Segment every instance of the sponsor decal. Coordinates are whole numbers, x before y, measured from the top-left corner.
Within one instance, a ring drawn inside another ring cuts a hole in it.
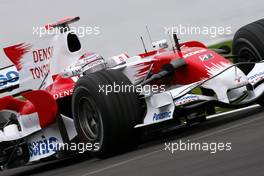
[[[165,119],[170,117],[171,115],[171,111],[165,111],[167,112],[155,113],[154,112],[153,121],[157,121]]]
[[[53,47],[49,46],[48,48],[41,49],[32,51],[34,63],[41,62],[45,60],[49,60],[52,56]]]
[[[36,50],[33,50],[32,52],[32,56],[33,62],[35,66],[35,67],[29,69],[32,75],[33,79],[40,79],[45,78],[45,77],[50,71],[50,66],[49,61],[53,54],[53,48],[54,47],[50,46],[49,47]]]
[[[11,68],[8,68],[2,71],[0,71],[0,90],[16,85],[20,84],[19,83],[19,74],[14,67],[9,67]]]
[[[202,62],[207,61],[215,57],[214,56],[213,54],[205,54],[200,56],[199,57]]]
[[[49,60],[52,58],[53,54],[53,46],[49,46],[45,48],[32,49],[32,44],[21,43],[16,45],[5,48],[4,47],[4,51],[6,55],[13,63],[16,67],[19,72],[23,69],[28,70],[30,75],[31,74],[33,79],[43,79],[50,71],[50,67]]]
[[[264,72],[260,72],[256,74],[249,77],[248,79],[251,84],[253,84],[259,81],[264,79]]]
[[[199,97],[195,95],[189,95],[185,96],[175,101],[175,105],[178,106],[185,104],[190,102],[199,100]]]
[[[47,139],[44,136],[43,139],[38,141],[33,141],[35,142],[28,143],[29,153],[29,154],[31,158],[36,156],[40,156],[44,155],[49,154],[58,150],[58,144],[57,146],[58,139],[54,137],[51,137]]]
[[[53,95],[54,99],[60,99],[64,97],[69,96],[73,94],[73,89],[69,89],[71,90],[67,90],[59,92]]]
[[[19,80],[19,76],[18,72],[12,71],[8,72],[4,75],[2,74],[0,74],[0,88],[7,85],[9,83],[13,83],[18,81]]]

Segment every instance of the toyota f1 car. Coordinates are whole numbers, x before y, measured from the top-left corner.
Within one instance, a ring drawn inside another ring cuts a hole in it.
[[[68,18],[47,26],[47,30],[61,29],[59,33],[48,36],[33,44],[23,43],[4,48],[2,52],[14,65],[0,70],[0,89],[1,93],[0,106],[0,164],[2,168],[8,168],[41,160],[45,158],[67,156],[68,152],[63,150],[61,144],[89,144],[90,148],[85,151],[93,156],[101,158],[107,157],[136,148],[142,131],[153,129],[170,124],[176,126],[191,125],[205,121],[207,115],[214,114],[217,107],[234,109],[256,104],[264,105],[263,95],[264,89],[264,64],[261,60],[264,56],[264,19],[245,26],[238,30],[234,37],[232,50],[228,47],[209,49],[202,43],[195,41],[180,43],[177,36],[173,33],[174,45],[169,47],[165,39],[153,43],[154,50],[131,57],[125,54],[112,57],[106,59],[95,53],[81,53],[81,44],[76,34],[70,29],[69,24],[78,20],[78,18]]]

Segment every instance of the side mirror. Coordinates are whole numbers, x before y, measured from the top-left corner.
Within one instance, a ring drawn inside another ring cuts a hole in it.
[[[222,47],[215,49],[211,49],[214,51],[218,53],[219,54],[230,54],[231,52],[231,48],[229,46],[225,45],[224,46],[220,46]]]
[[[222,47],[218,48],[223,50],[223,54],[227,54],[231,53],[231,48],[229,46],[225,45],[224,46],[220,46]]]

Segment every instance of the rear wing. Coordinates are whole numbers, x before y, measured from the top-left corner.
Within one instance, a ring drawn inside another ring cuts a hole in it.
[[[45,89],[54,82],[53,76],[64,73],[68,69],[74,66],[77,62],[81,56],[81,45],[79,41],[78,37],[71,33],[75,31],[67,31],[68,24],[78,21],[81,18],[77,17],[72,18],[66,18],[55,23],[48,25],[48,29],[56,28],[61,27],[66,27],[66,32],[64,29],[61,33],[56,33],[53,35],[48,35],[39,39],[39,40],[28,43],[23,42],[21,43],[3,48],[0,52],[4,57],[0,58],[6,59],[13,63],[13,65],[2,69],[0,69],[0,97],[4,96],[9,95],[27,90],[34,90]],[[69,49],[74,45],[74,50]],[[20,90],[11,91],[17,88]],[[80,47],[76,47],[77,43]]]
[[[15,65],[10,65],[10,66],[2,68],[0,68],[0,94],[2,94],[6,92],[10,92],[14,90],[19,88],[19,74],[17,70]]]
[[[45,25],[45,28],[46,30],[50,30],[54,28],[58,28],[61,29],[61,33],[67,32],[69,29],[70,31],[69,24],[76,22],[80,20],[80,17],[76,16],[78,17],[67,17],[62,19],[57,22],[50,24]]]

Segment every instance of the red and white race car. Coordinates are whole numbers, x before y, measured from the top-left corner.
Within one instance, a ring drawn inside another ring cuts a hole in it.
[[[264,89],[264,64],[262,60],[264,53],[264,27],[264,19],[242,27],[236,34],[233,41],[233,55],[230,55],[230,48],[209,49],[202,43],[195,41],[179,43],[176,34],[172,35],[176,45],[169,47],[165,39],[153,43],[155,50],[131,57],[125,54],[106,58],[94,53],[81,53],[81,45],[77,36],[71,29],[68,24],[77,21],[79,17],[65,19],[54,24],[48,25],[47,30],[60,29],[60,33],[46,36],[36,43],[22,43],[12,46],[3,48],[4,55],[15,65],[0,70],[0,90],[1,94],[0,103],[0,164],[2,168],[8,168],[36,161],[63,153],[67,155],[67,151],[72,150],[71,146],[85,143],[85,151],[96,157],[103,158],[133,149],[137,146],[142,130],[146,130],[169,124],[177,126],[190,125],[206,121],[206,116],[215,113],[215,107],[239,108],[255,104],[264,105],[263,95]],[[234,59],[234,63],[230,62],[230,58]]]

